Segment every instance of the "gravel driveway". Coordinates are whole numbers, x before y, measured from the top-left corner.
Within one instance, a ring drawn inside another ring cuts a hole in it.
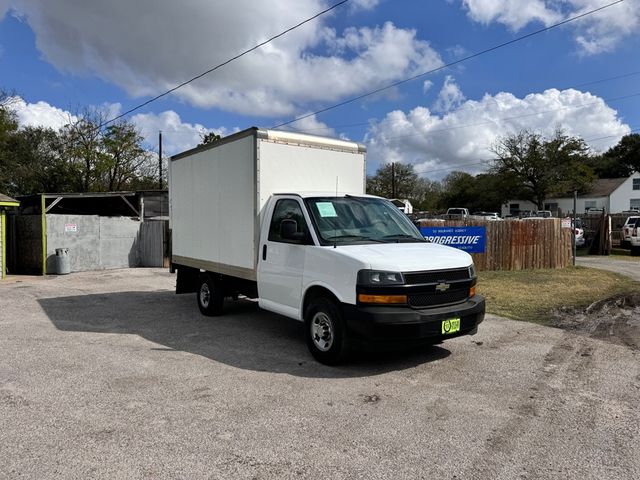
[[[640,363],[635,349],[555,329],[488,316],[476,336],[459,338],[419,351],[379,355],[361,355],[351,364],[333,369],[314,362],[306,351],[300,323],[258,310],[250,301],[232,304],[226,316],[212,319],[200,316],[192,295],[178,297],[171,292],[175,278],[161,269],[132,269],[43,278],[15,276],[0,284],[0,478],[245,479],[281,478],[382,479],[640,479]]]
[[[587,257],[576,257],[576,265],[581,266],[596,268],[612,271],[629,277],[637,281],[640,281],[640,261],[636,259],[631,259],[627,260],[623,259],[613,258],[609,256],[591,256]]]

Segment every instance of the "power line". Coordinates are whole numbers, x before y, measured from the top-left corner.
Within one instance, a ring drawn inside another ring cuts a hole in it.
[[[633,71],[613,76],[578,84],[571,85],[557,88],[559,90],[575,89],[584,86],[602,83],[638,75],[640,75],[640,71]],[[302,129],[291,127],[295,132],[306,133],[325,130],[341,129],[346,128],[371,125],[369,124],[376,119],[372,118],[366,122],[362,122],[347,124],[313,128],[309,129]],[[542,111],[537,113],[542,113],[551,112],[567,108],[581,108],[588,105],[598,103],[598,100],[590,103],[577,106],[573,106],[561,107],[557,109]],[[452,109],[446,113],[448,114],[471,109],[466,101],[463,105]],[[627,96],[607,99],[603,97],[602,101],[615,101],[620,99],[632,97],[639,94],[633,94]],[[485,122],[468,126],[474,126],[492,123],[490,122]],[[501,117],[498,119],[509,119],[518,117]],[[463,128],[461,127],[453,127],[456,128]]]
[[[106,125],[126,116],[143,107],[189,84],[198,79],[203,77],[254,51],[269,43],[306,24],[348,2],[350,0],[342,0],[314,15],[293,26],[242,52],[188,80],[183,82],[160,94],[134,107],[115,117],[104,122],[97,126],[98,130]]]
[[[275,125],[270,129],[277,129],[290,124],[340,107],[415,80],[419,78],[453,66],[499,49],[551,30],[564,25],[586,17],[626,1],[624,0],[618,0],[613,2],[591,10],[576,16],[567,19],[552,25],[521,36],[511,40],[501,43],[435,68],[392,83],[330,106],[295,118],[291,120]]]

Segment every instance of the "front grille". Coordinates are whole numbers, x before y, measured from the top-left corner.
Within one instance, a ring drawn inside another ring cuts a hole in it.
[[[413,307],[418,308],[434,307],[436,306],[464,302],[468,297],[468,289],[454,291],[419,294],[409,295],[408,298],[408,304]]]
[[[446,282],[471,279],[470,278],[469,268],[463,268],[460,269],[419,272],[405,273],[404,276],[406,284],[410,285],[432,283],[438,283],[444,281]]]

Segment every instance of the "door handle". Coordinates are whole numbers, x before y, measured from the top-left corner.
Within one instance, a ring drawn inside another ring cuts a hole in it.
[[[267,244],[263,245],[262,256],[263,261],[265,261],[267,257]]]

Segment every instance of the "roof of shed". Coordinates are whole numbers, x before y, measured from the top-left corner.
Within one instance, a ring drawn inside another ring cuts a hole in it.
[[[0,194],[0,203],[12,203],[19,204],[19,201],[1,193]]]

